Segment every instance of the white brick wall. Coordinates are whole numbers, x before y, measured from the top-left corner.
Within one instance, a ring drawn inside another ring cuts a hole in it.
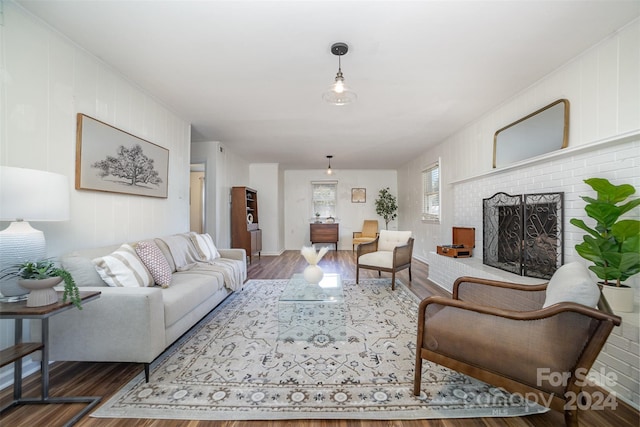
[[[591,177],[605,177],[615,184],[629,183],[640,190],[640,136],[630,141],[605,143],[593,149],[581,149],[567,155],[555,157],[544,164],[537,163],[456,183],[453,184],[454,225],[476,227],[476,248],[474,252],[475,263],[482,264],[482,199],[487,198],[500,191],[515,195],[540,192],[564,192],[565,214],[564,227],[565,247],[565,263],[578,261],[589,264],[576,253],[574,245],[582,241],[583,232],[569,223],[569,218],[583,218],[588,224],[591,220],[585,216],[584,203],[580,195],[593,195],[593,190],[582,181]],[[636,304],[636,313],[623,314],[623,324],[614,330],[592,370],[592,376],[598,381],[599,373],[616,374],[615,386],[608,387],[600,380],[600,384],[615,392],[619,398],[640,408],[640,331],[640,316]],[[491,279],[482,268],[473,270],[473,261],[442,259],[436,255],[427,257],[430,268],[430,278],[439,284],[449,284],[444,288],[451,288],[453,276],[474,273]],[[627,282],[636,288],[635,297],[637,301],[640,296],[638,274]]]
[[[482,199],[491,197],[499,191],[514,195],[544,192],[564,192],[564,235],[565,263],[576,261],[586,262],[575,251],[574,246],[582,241],[583,231],[568,223],[571,218],[582,218],[588,223],[592,222],[584,212],[585,203],[579,196],[586,195],[595,196],[593,190],[583,182],[586,178],[597,177],[607,178],[616,185],[627,183],[633,185],[636,189],[640,189],[640,136],[630,141],[621,143],[611,142],[593,149],[576,150],[567,155],[556,156],[545,163],[535,163],[497,173],[492,173],[469,180],[453,184],[454,225],[476,227],[476,247],[474,251],[474,258],[482,259],[483,226],[482,221]],[[638,290],[639,274],[628,281]],[[636,299],[640,298],[640,292],[636,291]],[[633,214],[638,218],[637,209]]]

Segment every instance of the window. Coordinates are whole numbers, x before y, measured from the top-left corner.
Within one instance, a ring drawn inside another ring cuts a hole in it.
[[[422,173],[423,189],[422,220],[439,221],[440,217],[440,188],[439,165],[439,161],[426,169]]]
[[[336,217],[337,187],[337,181],[322,181],[320,182],[312,182],[312,214],[315,216],[318,212],[321,218]]]

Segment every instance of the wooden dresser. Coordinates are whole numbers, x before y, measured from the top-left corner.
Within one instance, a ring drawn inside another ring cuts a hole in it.
[[[339,224],[335,223],[330,224],[328,223],[310,223],[310,240],[312,244],[317,243],[331,243],[335,244],[336,250],[338,249],[339,233]]]

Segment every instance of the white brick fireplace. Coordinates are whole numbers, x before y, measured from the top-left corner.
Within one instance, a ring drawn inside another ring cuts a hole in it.
[[[454,280],[462,274],[502,280],[512,280],[524,283],[541,283],[545,280],[517,276],[482,264],[482,200],[502,191],[511,194],[550,192],[564,192],[565,214],[564,228],[565,248],[565,263],[578,261],[589,264],[577,255],[573,246],[582,241],[583,232],[569,223],[569,218],[582,218],[589,222],[584,212],[584,203],[580,195],[592,195],[593,190],[582,181],[588,177],[605,177],[615,184],[630,183],[640,191],[640,137],[637,133],[571,149],[498,172],[489,173],[453,183],[454,225],[476,228],[476,247],[472,258],[457,260],[440,256],[432,252],[428,256],[430,279],[449,290]],[[615,329],[594,366],[592,373],[595,377],[602,372],[615,374],[617,379],[613,389],[621,399],[633,403],[636,408],[640,405],[639,383],[640,371],[640,316],[638,306],[640,274],[626,282],[636,288],[636,307],[634,313],[619,313],[623,318],[623,324]]]

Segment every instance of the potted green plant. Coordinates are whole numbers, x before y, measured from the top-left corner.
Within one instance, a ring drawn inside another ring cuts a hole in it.
[[[574,247],[580,256],[594,264],[589,267],[603,283],[602,290],[613,310],[625,312],[633,311],[634,294],[632,288],[624,284],[628,278],[640,272],[640,221],[632,218],[620,219],[622,215],[629,212],[640,205],[640,199],[626,200],[637,191],[630,184],[614,185],[604,178],[591,178],[583,181],[596,191],[597,197],[580,196],[587,203],[585,209],[587,216],[595,221],[595,227],[588,226],[582,219],[570,219],[571,224],[587,232],[583,237],[583,241]]]
[[[380,190],[378,197],[375,201],[376,213],[381,216],[382,216],[385,221],[385,227],[388,231],[388,224],[397,217],[397,211],[398,207],[396,197],[390,193],[389,186]]]
[[[27,300],[27,306],[31,307],[47,305],[57,302],[57,293],[52,288],[64,280],[63,302],[66,302],[68,298],[78,309],[82,309],[79,290],[71,274],[66,270],[58,266],[51,260],[41,260],[39,261],[27,261],[16,264],[4,270],[3,278],[14,276],[18,278],[18,284],[22,287],[31,291]]]

